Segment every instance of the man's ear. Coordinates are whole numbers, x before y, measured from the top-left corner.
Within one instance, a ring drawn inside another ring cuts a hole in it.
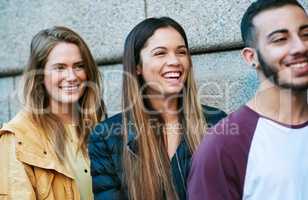
[[[257,54],[256,49],[250,47],[246,47],[241,51],[241,55],[244,60],[248,65],[252,66],[257,69],[258,67],[259,69],[259,63]]]

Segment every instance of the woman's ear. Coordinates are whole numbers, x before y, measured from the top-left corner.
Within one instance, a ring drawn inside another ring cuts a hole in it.
[[[246,47],[241,51],[241,55],[245,62],[249,65],[257,69],[258,67],[259,69],[259,63],[257,55],[256,49],[248,47]]]
[[[141,75],[142,73],[142,69],[140,65],[138,63],[136,71],[137,75]]]

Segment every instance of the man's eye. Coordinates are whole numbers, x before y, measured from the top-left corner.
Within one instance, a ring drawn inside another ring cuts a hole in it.
[[[287,40],[285,39],[287,38],[282,37],[281,38],[277,38],[273,39],[273,43],[280,43]]]
[[[308,38],[308,32],[306,32],[302,34],[302,37],[307,38]]]

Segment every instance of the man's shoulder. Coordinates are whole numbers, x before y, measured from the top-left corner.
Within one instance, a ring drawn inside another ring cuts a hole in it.
[[[259,119],[259,115],[248,107],[243,105],[242,107],[235,111],[230,114],[219,122],[213,127],[209,128],[202,142],[201,141],[200,149],[205,152],[214,151],[228,151],[235,148],[243,148],[248,149],[252,139],[256,127]]]
[[[240,135],[246,133],[248,132],[246,131],[254,131],[255,127],[257,124],[259,117],[259,115],[254,111],[247,106],[242,106],[237,110],[231,113],[226,117],[214,126],[208,130],[208,134],[225,135]]]
[[[225,186],[224,190],[229,190],[231,185],[232,185],[238,188],[242,188],[245,176],[245,171],[247,163],[249,151],[251,145],[252,137],[254,134],[254,130],[258,122],[259,116],[258,114],[246,106],[242,106],[242,107],[228,115],[228,116],[209,129],[193,156],[193,160],[188,183],[188,192],[190,197],[192,196],[200,198],[202,196],[207,192],[208,198],[213,198],[209,191],[223,188]],[[224,197],[220,196],[220,198],[227,199],[227,196]],[[229,185],[228,186],[230,180],[233,182]]]

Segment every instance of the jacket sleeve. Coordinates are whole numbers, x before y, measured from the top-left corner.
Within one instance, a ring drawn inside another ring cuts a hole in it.
[[[15,145],[16,141],[14,134],[7,132],[0,132],[0,156],[1,160],[0,165],[0,200],[11,199],[16,199],[31,200],[36,199],[33,187],[29,178],[28,177],[23,164],[17,160],[16,155],[16,149]]]
[[[114,200],[121,199],[121,181],[117,175],[117,169],[118,167],[113,159],[113,152],[108,147],[106,139],[102,137],[104,134],[93,131],[90,136],[88,145],[89,155],[91,162],[91,170],[92,180],[94,199],[97,200],[104,200],[106,199],[110,200]]]

